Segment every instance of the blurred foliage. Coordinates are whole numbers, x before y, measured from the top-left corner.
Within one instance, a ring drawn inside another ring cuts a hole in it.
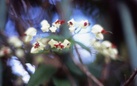
[[[131,68],[127,51],[124,41],[121,28],[120,24],[119,17],[116,10],[116,5],[117,1],[111,0],[73,0],[71,1],[72,7],[73,9],[78,8],[76,9],[81,9],[81,11],[85,13],[84,14],[90,18],[93,18],[97,23],[101,24],[105,27],[111,27],[108,29],[112,29],[113,34],[112,36],[107,38],[108,39],[112,40],[113,42],[117,44],[120,51],[120,55],[118,60],[111,60],[108,64],[105,62],[105,58],[102,54],[97,54],[96,59],[93,63],[86,64],[82,64],[88,68],[90,72],[106,86],[117,86],[121,85],[127,80],[131,73]],[[69,42],[70,40],[72,44],[69,53],[67,49],[62,53],[53,53],[46,55],[45,56],[46,52],[41,56],[40,57],[45,59],[42,59],[42,64],[40,63],[35,64],[34,59],[33,57],[37,58],[38,54],[33,54],[35,55],[30,54],[30,50],[31,44],[27,44],[23,46],[25,50],[25,59],[23,58],[20,59],[24,65],[24,69],[29,72],[26,67],[24,63],[29,63],[37,65],[36,66],[36,70],[34,74],[32,74],[30,79],[27,86],[75,86],[74,83],[77,86],[91,86],[90,83],[93,83],[94,86],[98,86],[91,79],[89,84],[88,79],[87,75],[76,65],[80,65],[80,63],[75,64],[74,60],[74,56],[72,54],[74,48],[73,45],[78,45],[82,48],[86,50],[91,54],[92,53],[90,49],[86,46],[79,42],[69,37]],[[62,16],[58,5],[61,3],[58,1],[55,3],[53,2],[57,0],[51,0],[51,3],[47,0],[6,0],[7,5],[8,9],[7,15],[6,13],[5,15],[6,10],[5,10],[6,6],[5,4],[0,3],[0,6],[5,7],[5,8],[0,8],[0,18],[0,22],[4,23],[6,19],[4,16],[5,19],[1,19],[3,15],[12,20],[15,24],[16,31],[18,32],[20,38],[22,38],[24,34],[25,29],[30,26],[34,26],[38,27],[39,22],[43,19],[47,19],[52,24],[53,16],[56,14],[60,16],[58,17]],[[6,56],[2,58],[0,58],[0,62],[2,63],[2,68],[0,64],[0,82],[2,82],[2,86],[15,86],[15,80],[16,82],[18,76],[14,75],[12,72],[11,68],[7,63],[9,59],[10,61],[10,56]],[[31,8],[35,8],[36,7],[41,7],[42,9],[38,16],[34,18],[31,17],[29,11]],[[3,35],[4,30],[3,32],[0,32],[0,48],[2,44],[3,45],[9,46],[6,40],[7,38]],[[51,35],[46,38],[52,39],[51,38],[61,41],[65,40],[65,36],[55,36],[58,34],[51,34]],[[4,27],[3,24],[0,23],[0,29]],[[44,52],[40,52],[39,54],[40,54]],[[125,1],[127,3],[128,1],[129,0]],[[23,82],[23,85],[26,86]],[[5,1],[5,0],[1,0],[1,1]],[[105,73],[107,73],[106,77]],[[66,68],[63,67],[65,66]]]

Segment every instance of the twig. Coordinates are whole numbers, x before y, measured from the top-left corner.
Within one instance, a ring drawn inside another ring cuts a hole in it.
[[[127,80],[123,85],[124,86],[129,86],[130,84],[133,80],[137,74],[137,69],[135,69],[135,70],[130,76]]]
[[[97,78],[92,75],[86,67],[82,64],[80,63],[79,65],[73,58],[72,56],[72,58],[77,67],[79,67],[82,72],[89,78],[95,82],[98,86],[104,86]]]
[[[80,54],[78,51],[78,50],[75,44],[74,47],[78,56],[80,62],[83,64]]]
[[[75,81],[71,74],[70,73],[66,65],[64,64],[63,63],[63,68],[65,72],[68,77],[69,81],[70,79],[71,85],[72,86],[77,86]]]

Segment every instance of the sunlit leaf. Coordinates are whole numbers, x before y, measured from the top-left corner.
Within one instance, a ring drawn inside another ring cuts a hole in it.
[[[46,65],[43,64],[39,66],[39,67],[31,77],[29,81],[27,86],[37,86],[44,82],[48,81],[53,75],[56,71],[56,68],[52,67],[54,66]]]

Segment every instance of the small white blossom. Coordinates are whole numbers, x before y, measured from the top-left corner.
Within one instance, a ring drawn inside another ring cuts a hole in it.
[[[64,45],[64,48],[69,48],[71,43],[70,44],[70,40],[69,42],[67,39],[65,39],[62,44]]]
[[[92,39],[91,44],[93,48],[100,52],[101,50],[101,43],[95,39]]]
[[[72,19],[67,22],[69,26],[70,27],[76,27],[77,23],[74,19]]]
[[[34,27],[30,27],[25,31],[25,35],[30,36],[35,36],[37,32],[37,31]]]
[[[17,49],[15,53],[16,56],[20,58],[24,56],[25,55],[23,49]]]
[[[54,45],[58,43],[58,41],[56,41],[53,39],[52,39],[47,43],[52,47],[50,48],[56,47]]]
[[[57,28],[59,28],[61,24],[62,25],[65,21],[63,20],[59,20],[57,19],[56,21],[52,23],[52,27],[53,26]]]
[[[53,26],[49,28],[50,31],[54,33],[55,31],[56,33],[57,27]]]
[[[22,42],[17,36],[13,36],[9,38],[8,41],[8,42],[14,46],[15,47],[21,47],[23,43]]]
[[[25,40],[23,41],[27,43],[30,42],[33,38],[33,36],[24,36],[23,40]]]
[[[0,57],[11,54],[11,52],[12,52],[10,48],[8,47],[3,46],[0,51]]]
[[[30,42],[37,33],[37,30],[35,28],[31,27],[29,28],[25,31],[24,42]]]
[[[47,45],[47,44],[49,40],[48,38],[38,38],[36,41],[40,42],[45,45]]]
[[[42,50],[44,50],[45,46],[45,45],[40,42],[35,42],[33,45],[32,49],[31,47],[31,53],[37,53]]]
[[[41,27],[42,25],[41,30],[44,32],[48,32],[50,27],[50,25],[47,20],[43,20],[41,23]]]
[[[100,40],[103,40],[104,38],[103,34],[101,33],[103,29],[103,27],[97,24],[93,26],[91,31],[94,35],[95,33],[95,37]]]
[[[102,47],[102,54],[105,54],[103,55],[108,56],[112,58],[112,59],[116,59],[118,52],[118,50],[116,48],[111,42],[107,41],[103,41],[101,45]]]
[[[59,42],[55,44],[54,43],[55,48],[60,49],[58,50],[62,50],[64,48],[64,44],[60,42]]]
[[[88,20],[83,20],[81,21],[80,21],[78,26],[79,28],[83,28],[83,29],[87,28],[90,24]]]

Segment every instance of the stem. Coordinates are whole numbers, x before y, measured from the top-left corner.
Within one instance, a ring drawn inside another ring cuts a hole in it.
[[[64,63],[63,68],[65,72],[68,77],[69,81],[70,79],[71,85],[72,86],[77,86],[74,79],[70,73],[66,65]]]
[[[130,84],[133,80],[137,74],[137,69],[135,69],[135,70],[130,76],[128,80],[127,78],[127,81],[122,85],[125,86],[129,86]]]
[[[85,66],[86,65],[80,64],[82,63],[78,64],[73,58],[72,56],[73,61],[76,65],[78,68],[79,66],[79,68],[86,76],[92,80],[99,86],[105,86],[94,76],[93,76]]]
[[[83,64],[80,54],[78,51],[78,50],[75,44],[74,47],[78,56],[80,62]]]

